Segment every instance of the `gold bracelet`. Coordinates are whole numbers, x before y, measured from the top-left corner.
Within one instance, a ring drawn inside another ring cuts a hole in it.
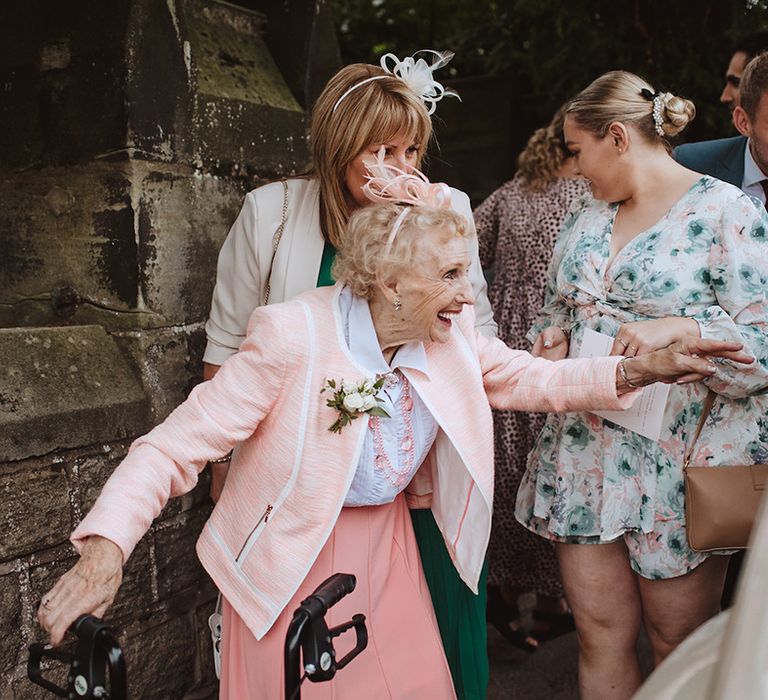
[[[618,364],[619,368],[619,372],[622,379],[630,388],[634,389],[643,388],[641,385],[637,385],[632,382],[629,378],[625,366],[625,362],[632,358],[623,357]]]
[[[233,451],[231,451],[224,456],[217,459],[209,460],[209,464],[217,464],[230,462],[232,458]]]

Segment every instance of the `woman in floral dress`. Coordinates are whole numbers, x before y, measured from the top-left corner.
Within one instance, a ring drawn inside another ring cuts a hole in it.
[[[692,103],[667,93],[659,94],[634,74],[617,71],[601,76],[570,103],[565,120],[566,143],[575,156],[580,172],[589,179],[595,199],[585,198],[569,213],[556,246],[545,307],[528,335],[535,348],[568,348],[570,356],[578,356],[586,328],[615,337],[611,354],[642,355],[690,333],[706,338],[737,339],[756,360],[746,371],[721,362],[715,375],[702,382],[671,386],[658,443],[589,413],[549,416],[530,459],[517,500],[516,517],[528,529],[555,543],[567,596],[579,631],[581,692],[584,698],[629,698],[641,682],[635,647],[641,621],[646,627],[657,663],[704,620],[717,612],[728,557],[695,552],[688,547],[684,521],[683,454],[698,421],[709,388],[718,396],[694,452],[694,463],[718,465],[754,463],[765,459],[768,443],[768,215],[736,187],[683,168],[670,157],[666,137],[678,133],[694,114]]]
[[[492,193],[474,212],[482,266],[495,269],[489,295],[501,340],[514,349],[531,349],[526,335],[543,303],[548,268],[556,238],[566,213],[576,199],[590,192],[586,180],[575,177],[574,161],[565,147],[563,132],[564,111],[561,107],[548,126],[535,131],[518,159],[518,170],[514,178]],[[494,410],[495,466],[494,516],[489,549],[489,621],[514,645],[526,651],[535,651],[537,639],[551,638],[558,632],[572,629],[572,617],[568,615],[553,545],[520,527],[514,516],[514,502],[525,468],[528,454],[544,423],[546,414]],[[535,625],[530,637],[521,630],[516,601],[521,593],[536,592]]]

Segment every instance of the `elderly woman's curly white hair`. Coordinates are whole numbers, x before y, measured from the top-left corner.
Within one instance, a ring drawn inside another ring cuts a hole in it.
[[[333,275],[336,280],[347,285],[355,295],[370,300],[377,280],[385,280],[414,263],[416,244],[422,231],[436,228],[459,237],[472,236],[473,231],[461,215],[450,209],[421,206],[411,207],[400,227],[391,246],[387,247],[388,238],[397,218],[402,211],[403,205],[391,203],[368,206],[355,213],[349,221],[344,238],[343,246],[338,252],[333,268]]]

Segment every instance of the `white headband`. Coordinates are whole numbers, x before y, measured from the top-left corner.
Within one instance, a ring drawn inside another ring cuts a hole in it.
[[[429,115],[433,114],[436,108],[436,104],[445,96],[460,98],[454,90],[445,88],[433,78],[433,72],[447,64],[455,55],[451,52],[440,52],[432,50],[422,50],[413,55],[401,60],[391,53],[386,54],[380,58],[380,67],[386,71],[386,74],[369,77],[351,86],[335,103],[331,112],[335,112],[340,103],[352,92],[358,88],[372,81],[390,77],[396,77],[403,81],[425,104]],[[438,57],[430,66],[423,58],[414,59],[420,53],[429,53]],[[393,64],[391,69],[388,64],[389,60]]]
[[[363,80],[360,82],[355,84],[342,94],[342,95],[336,102],[331,112],[335,112],[338,106],[342,101],[346,97],[353,91],[369,82],[390,77],[389,73],[384,75],[373,76]]]
[[[405,206],[394,222],[387,241],[384,252],[384,258],[388,257],[396,237],[408,213],[412,210],[412,206]]]

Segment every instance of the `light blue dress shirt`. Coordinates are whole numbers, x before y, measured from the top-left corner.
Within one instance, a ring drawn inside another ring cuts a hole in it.
[[[379,344],[367,301],[353,295],[346,287],[339,296],[340,313],[349,350],[357,363],[367,370],[367,379],[383,374],[392,375],[392,381],[386,383],[379,396],[384,402],[379,404],[391,417],[379,419],[384,448],[391,465],[399,472],[405,467],[407,454],[401,447],[406,434],[402,411],[403,377],[397,369],[402,367],[417,370],[429,376],[426,354],[422,343],[411,343],[401,346],[389,365],[385,360]],[[403,476],[401,486],[395,486],[375,463],[375,448],[372,429],[368,429],[355,475],[344,503],[345,507],[379,505],[389,503],[405,488],[427,455],[436,437],[439,426],[411,384],[410,396],[413,402],[411,420],[414,448],[414,460],[410,473]],[[345,380],[356,381],[364,377],[344,377]],[[359,420],[369,420],[366,415]]]
[[[767,177],[761,170],[755,161],[751,153],[750,146],[750,140],[746,145],[744,156],[744,172],[741,189],[748,195],[758,200],[761,204],[765,205],[766,199],[764,190],[761,183]]]

